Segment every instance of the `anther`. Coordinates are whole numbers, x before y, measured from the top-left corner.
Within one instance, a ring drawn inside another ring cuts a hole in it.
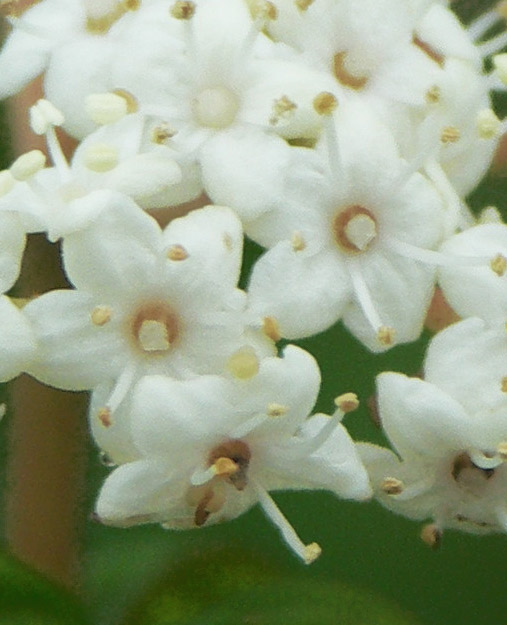
[[[239,465],[230,458],[226,457],[220,457],[214,462],[213,467],[214,472],[217,477],[228,477],[238,472],[240,468]]]
[[[97,306],[92,312],[90,316],[93,324],[97,326],[103,326],[111,320],[112,314],[112,309],[107,306]]]
[[[274,317],[266,316],[263,320],[262,330],[265,335],[276,343],[282,338],[278,322]]]
[[[490,267],[494,273],[500,277],[504,275],[507,268],[507,259],[501,254],[497,254],[490,262]]]
[[[256,0],[253,5],[251,9],[251,13],[254,20],[269,21],[273,21],[277,19],[278,15],[278,11],[275,5],[271,2],[267,0]]]
[[[273,114],[269,121],[270,125],[275,125],[281,121],[282,119],[286,119],[293,115],[295,110],[297,109],[297,105],[291,100],[286,96],[284,95],[279,98],[275,100],[273,104]]]
[[[321,92],[314,98],[313,102],[313,106],[316,112],[320,115],[327,116],[332,115],[337,108],[338,104],[338,100],[332,93],[328,92]]]
[[[141,0],[122,0],[121,3],[125,10],[128,11],[135,11],[139,9],[141,5]]]
[[[402,493],[404,489],[404,485],[402,481],[396,478],[392,477],[387,477],[381,482],[380,489],[385,493],[392,496],[398,495]]]
[[[22,155],[17,159],[14,162],[10,168],[10,171],[13,177],[18,181],[25,181],[31,178],[35,174],[44,168],[46,161],[45,155],[39,150],[32,150]]]
[[[295,4],[297,8],[301,11],[305,11],[313,4],[314,0],[295,0]]]
[[[35,105],[30,108],[30,124],[31,128],[36,135],[45,135],[51,127],[59,127],[65,122],[64,117],[60,110],[55,107],[51,102],[45,99],[39,99]]]
[[[502,53],[496,55],[492,57],[492,61],[497,75],[501,82],[505,85],[507,85],[507,53]]]
[[[429,104],[436,104],[440,102],[441,96],[441,90],[439,86],[435,85],[433,85],[433,86],[429,88],[425,95],[426,101]]]
[[[499,444],[497,448],[497,452],[500,457],[503,461],[507,461],[507,441],[504,441]]]
[[[182,245],[176,244],[169,248],[167,255],[167,259],[174,261],[181,261],[187,259],[189,255],[185,248]]]
[[[295,252],[299,252],[304,250],[306,247],[306,243],[304,239],[299,231],[297,231],[292,234],[291,238],[291,242],[292,248]]]
[[[112,424],[111,413],[110,409],[106,407],[103,408],[98,411],[98,418],[101,423],[105,428],[109,428]]]
[[[446,144],[455,143],[459,140],[461,135],[460,131],[457,127],[453,126],[450,126],[443,128],[440,136],[440,140],[442,144]]]
[[[94,122],[100,125],[104,125],[113,123],[124,117],[128,112],[128,108],[127,101],[122,97],[114,93],[105,93],[103,94],[92,94],[87,97],[85,106],[87,114]]]
[[[4,170],[0,172],[0,197],[7,194],[12,190],[15,185],[16,181],[12,174],[10,170]]]
[[[99,143],[89,147],[84,154],[84,163],[87,168],[97,173],[105,173],[113,169],[118,165],[119,160],[117,148],[105,143]]]
[[[195,14],[196,6],[194,2],[187,0],[181,0],[176,2],[170,9],[170,13],[174,18],[182,20],[188,20],[192,18]]]
[[[259,370],[259,360],[254,350],[251,346],[243,346],[230,356],[226,366],[228,371],[236,378],[242,380],[247,380],[255,376]]]
[[[507,376],[504,376],[501,380],[500,387],[502,392],[507,393]]]
[[[333,71],[335,76],[340,83],[345,86],[358,91],[364,88],[368,82],[369,79],[367,75],[363,75],[359,73],[357,68],[352,68],[356,71],[350,71],[350,57],[348,57],[347,51],[341,51],[334,55],[333,60]]]
[[[434,524],[429,524],[424,526],[421,532],[420,536],[423,541],[431,548],[435,550],[441,546],[442,538],[443,535],[441,530]]]
[[[159,144],[163,144],[175,135],[176,131],[170,127],[168,123],[164,122],[154,127],[151,134],[151,139],[153,143]]]
[[[305,546],[304,551],[304,562],[308,565],[312,563],[321,555],[322,551],[321,547],[315,542]]]
[[[334,400],[335,405],[343,412],[346,413],[352,412],[358,408],[360,403],[356,394],[351,392],[349,392],[336,397]]]
[[[284,415],[288,412],[289,408],[284,405],[276,403],[270,403],[267,407],[267,415],[270,417],[280,417]]]
[[[484,109],[477,114],[477,126],[479,137],[486,140],[492,139],[498,136],[503,125],[492,109]]]
[[[112,91],[113,94],[122,98],[125,100],[127,107],[127,113],[132,114],[138,112],[139,108],[139,103],[136,97],[129,91],[125,89],[117,88]]]
[[[377,339],[379,343],[383,346],[390,346],[394,343],[395,332],[393,328],[388,326],[381,326],[378,330],[377,335]]]

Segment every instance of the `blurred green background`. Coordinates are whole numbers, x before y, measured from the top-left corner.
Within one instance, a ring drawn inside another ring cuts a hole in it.
[[[320,493],[280,493],[274,497],[305,542],[317,541],[323,548],[323,555],[310,567],[305,567],[288,551],[277,532],[257,508],[235,521],[224,525],[187,532],[172,532],[149,526],[125,530],[106,528],[88,521],[82,545],[83,579],[80,600],[81,608],[39,579],[6,558],[0,565],[0,624],[24,625],[81,623],[80,609],[92,625],[193,623],[199,625],[246,623],[261,625],[280,623],[355,625],[395,625],[399,622],[432,625],[476,625],[507,622],[506,572],[507,544],[505,536],[478,537],[447,531],[440,551],[432,551],[419,540],[420,525],[395,516],[374,503],[360,504],[340,501],[331,495]],[[373,395],[375,374],[388,369],[415,375],[421,367],[427,335],[414,345],[396,347],[385,355],[374,356],[361,347],[338,325],[327,333],[299,343],[313,353],[320,364],[324,381],[316,410],[328,412],[333,409],[333,397],[343,392],[354,390],[363,401],[361,409],[347,417],[345,423],[355,440],[384,441],[370,417],[365,401]],[[469,200],[476,209],[492,204],[506,210],[507,178],[498,173],[487,178]],[[85,501],[86,515],[92,511],[95,496],[109,470],[99,463],[97,451],[90,446],[89,476]],[[0,129],[0,169],[11,161],[4,120]],[[460,5],[465,18],[490,3],[464,2]],[[9,416],[0,425],[1,455],[4,459]],[[259,253],[258,247],[247,245],[247,267]],[[507,112],[505,99],[496,103],[501,117]],[[17,602],[27,608],[26,613],[11,607]]]

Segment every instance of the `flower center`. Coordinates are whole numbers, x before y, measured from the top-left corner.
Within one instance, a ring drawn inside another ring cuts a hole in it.
[[[377,223],[375,218],[371,212],[362,206],[357,205],[353,205],[343,210],[339,211],[333,219],[332,224],[333,235],[336,242],[342,250],[350,254],[357,254],[365,252],[371,245],[377,236]]]
[[[216,475],[224,479],[231,484],[238,490],[243,490],[247,484],[247,472],[251,456],[251,452],[247,444],[240,440],[230,440],[213,449],[208,458],[208,465],[216,468]]]
[[[481,468],[475,464],[468,453],[464,452],[454,458],[451,469],[451,474],[458,486],[464,490],[469,491],[477,495],[482,493],[486,481],[491,479],[495,474],[495,468]]]
[[[223,87],[216,87],[202,90],[193,102],[193,110],[194,118],[199,125],[212,128],[220,129],[231,125],[236,118],[239,108],[239,98],[230,90]]]
[[[163,302],[154,302],[143,305],[136,313],[131,324],[131,329],[136,346],[144,352],[149,353],[161,353],[169,351],[174,345],[180,336],[181,325],[178,316]]]
[[[364,68],[355,60],[351,56],[348,52],[343,51],[334,55],[332,63],[333,63],[333,72],[338,81],[343,85],[356,90],[361,90],[367,84],[369,77],[366,73]]]

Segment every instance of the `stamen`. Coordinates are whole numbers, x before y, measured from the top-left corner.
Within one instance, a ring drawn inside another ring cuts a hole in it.
[[[438,528],[436,524],[429,524],[424,526],[421,532],[420,536],[423,541],[431,548],[435,550],[441,546],[443,534],[442,529]]]
[[[394,329],[383,324],[376,310],[368,288],[359,269],[354,262],[349,261],[347,265],[352,282],[355,294],[359,304],[367,320],[377,336],[378,341],[382,346],[387,346],[393,344],[394,334]]]
[[[404,485],[402,481],[394,477],[387,477],[381,482],[380,488],[383,492],[391,496],[395,496],[401,494],[404,489]]]
[[[104,143],[99,143],[89,147],[84,154],[84,163],[87,168],[97,173],[105,173],[115,168],[119,162],[119,157],[117,148],[115,146]]]
[[[278,11],[276,7],[272,2],[265,0],[255,0],[251,5],[250,11],[253,19],[264,23],[278,19]]]
[[[424,52],[427,56],[441,67],[445,66],[444,65],[445,57],[435,50],[427,43],[422,40],[415,32],[412,39],[412,43]]]
[[[351,71],[350,65],[350,58],[348,55],[347,51],[342,51],[334,55],[333,60],[333,72],[338,81],[343,85],[359,91],[368,83],[369,77],[365,75],[358,75],[353,71]]]
[[[503,463],[503,459],[495,454],[490,455],[483,452],[479,450],[471,450],[467,453],[469,457],[474,466],[482,470],[488,471],[495,469]]]
[[[251,346],[243,346],[230,356],[227,362],[226,369],[236,378],[242,380],[247,380],[257,375],[259,368],[259,360],[254,350]]]
[[[112,426],[112,417],[110,409],[106,407],[99,409],[98,416],[98,418],[101,423],[103,427],[108,428]]]
[[[501,386],[500,384],[501,390],[502,392],[507,393],[507,376],[504,376],[501,380]]]
[[[278,528],[287,544],[306,564],[310,564],[318,558],[321,553],[321,549],[317,543],[313,543],[306,545],[302,542],[295,530],[280,510],[274,501],[266,490],[254,481],[253,486],[259,499],[259,503],[268,517]]]
[[[31,107],[29,112],[30,116],[30,125],[33,132],[38,135],[43,135],[47,133],[50,128],[55,126],[58,127],[62,125],[65,120],[63,115],[60,110],[55,107],[51,102],[45,99],[39,99],[35,105]]]
[[[16,181],[10,170],[4,170],[0,172],[0,198],[8,193],[15,187]]]
[[[486,140],[493,139],[500,135],[502,123],[492,109],[484,109],[477,114],[477,127],[480,138]]]
[[[332,115],[338,106],[338,101],[332,93],[328,92],[321,92],[314,98],[313,102],[313,106],[316,112],[320,115],[324,116],[328,116]]]
[[[263,333],[269,338],[276,343],[282,338],[279,325],[277,321],[274,317],[267,316],[263,318],[263,322],[262,329]]]
[[[93,324],[97,326],[103,326],[111,320],[113,310],[108,306],[98,306],[91,312],[91,319]]]
[[[295,4],[298,9],[303,12],[305,11],[313,4],[314,0],[295,0]]]
[[[504,462],[507,461],[507,441],[500,442],[497,448],[497,452],[500,457]]]
[[[439,86],[437,85],[433,85],[433,86],[429,88],[425,95],[426,102],[429,104],[437,104],[440,102],[441,98],[441,90]]]
[[[196,10],[196,6],[194,2],[187,0],[179,0],[173,5],[170,10],[170,14],[175,18],[181,20],[187,20],[191,19],[194,15]]]
[[[136,97],[129,91],[125,89],[117,88],[112,91],[113,95],[119,96],[125,100],[127,107],[127,113],[131,114],[135,113],[139,111],[139,103]]]
[[[501,18],[502,6],[505,2],[499,2],[495,8],[484,13],[477,18],[468,25],[467,30],[470,37],[475,41],[477,41],[485,35],[497,22]]]
[[[20,181],[26,181],[45,167],[46,161],[46,156],[39,150],[32,150],[18,157],[10,167],[10,172],[15,180]]]
[[[459,140],[461,135],[460,131],[457,127],[453,126],[447,126],[449,127],[444,127],[441,133],[440,137],[441,143],[445,145],[451,143],[455,143]]]
[[[500,277],[504,275],[507,268],[507,259],[501,254],[496,255],[490,262],[490,266],[493,272],[497,274]]]
[[[111,415],[117,410],[127,395],[134,382],[137,370],[135,362],[130,362],[125,368],[120,375],[106,404],[105,410],[107,409]]]
[[[478,49],[482,57],[485,58],[495,54],[500,51],[507,46],[507,32],[504,31],[498,35],[487,41],[478,45]]]
[[[354,411],[358,408],[360,403],[356,394],[351,392],[349,392],[339,396],[334,399],[334,402],[337,407],[344,415],[350,412]]]
[[[291,242],[292,248],[295,252],[299,252],[304,250],[306,247],[306,243],[302,235],[299,231],[297,231],[292,234],[291,238]]]
[[[167,255],[167,259],[174,261],[179,261],[186,260],[189,256],[187,251],[182,245],[176,244],[169,248]]]
[[[293,116],[294,112],[297,108],[297,105],[286,96],[285,95],[273,101],[273,112],[272,116],[269,121],[270,125],[274,125],[278,124],[282,120],[287,119]]]
[[[219,457],[207,470],[196,470],[191,477],[190,481],[193,486],[200,486],[205,484],[215,477],[229,477],[237,473],[240,469],[239,465],[230,458],[226,457]]]
[[[152,142],[158,144],[165,144],[167,140],[175,136],[176,131],[170,127],[168,123],[165,122],[153,128],[151,138]]]

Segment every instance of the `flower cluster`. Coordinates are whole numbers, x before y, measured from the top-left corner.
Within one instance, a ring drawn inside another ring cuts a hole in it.
[[[505,321],[507,306],[507,227],[492,207],[475,218],[464,199],[486,173],[506,124],[492,111],[491,92],[507,86],[507,35],[497,28],[507,16],[507,2],[500,2],[465,29],[443,0],[44,0],[21,14],[14,0],[0,2],[12,27],[0,55],[0,97],[8,97],[43,73],[45,96],[29,110],[32,131],[45,137],[51,165],[38,149],[25,153],[0,174],[0,380],[7,381],[23,371],[56,388],[91,391],[90,428],[96,442],[114,468],[98,497],[96,514],[100,522],[122,526],[153,521],[169,528],[198,527],[236,517],[258,501],[295,553],[308,563],[320,555],[319,545],[303,543],[268,493],[282,489],[325,489],[345,498],[365,500],[374,492],[390,508],[412,518],[433,520],[423,533],[428,543],[437,544],[444,527],[507,531],[507,386]],[[311,414],[321,383],[315,358],[294,344],[278,350],[279,340],[296,340],[325,331],[340,320],[373,353],[419,338],[436,286],[463,320],[435,337],[427,355],[424,381],[386,372],[377,379],[381,422],[397,453],[352,441],[340,420],[359,405],[353,392],[339,395],[333,415]],[[23,306],[6,295],[18,279],[27,236],[39,232],[61,245],[62,265],[71,288],[42,293]],[[238,289],[244,235],[266,249],[250,273],[247,290]],[[70,161],[64,155],[57,136],[62,129],[80,142]],[[181,218],[182,203],[207,198]],[[170,221],[163,230],[152,215]]]

